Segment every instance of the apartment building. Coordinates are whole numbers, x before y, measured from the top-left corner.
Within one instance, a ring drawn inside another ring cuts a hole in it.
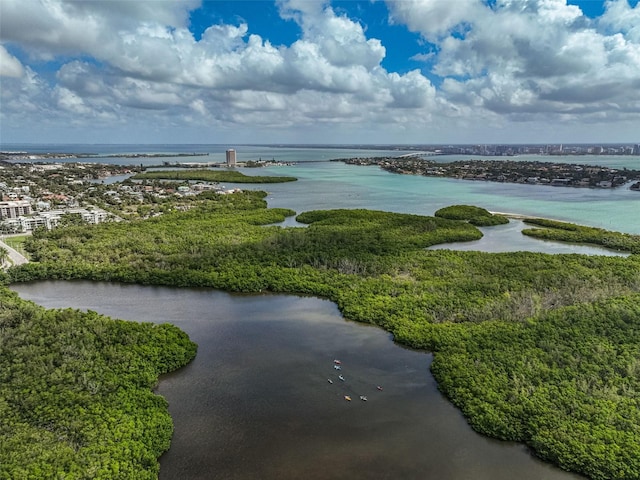
[[[235,167],[236,165],[236,151],[233,149],[230,149],[226,150],[226,163],[228,167]]]
[[[4,201],[0,202],[0,219],[6,219],[17,218],[21,216],[31,214],[31,206],[30,202],[23,200],[16,200],[14,201]]]

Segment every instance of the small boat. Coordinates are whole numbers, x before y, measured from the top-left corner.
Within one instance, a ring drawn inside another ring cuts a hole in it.
[[[381,386],[377,386],[377,390],[382,391],[383,389],[383,387]]]
[[[338,365],[334,365],[334,369],[339,370],[341,369],[341,366]]]
[[[334,359],[334,364],[339,365],[341,364],[341,361],[337,359]]]
[[[333,384],[333,381],[331,379],[327,379],[328,383]]]
[[[366,396],[362,395],[359,397],[362,401],[366,401],[368,400]]]
[[[345,400],[350,401],[351,401],[351,397],[347,395],[344,396]]]
[[[345,381],[344,377],[341,375],[338,376],[338,377],[341,381]]]

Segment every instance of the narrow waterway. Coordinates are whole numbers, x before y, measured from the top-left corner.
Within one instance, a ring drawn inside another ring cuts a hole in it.
[[[375,327],[344,321],[333,303],[315,298],[281,295],[232,295],[213,290],[169,288],[87,282],[48,281],[11,286],[22,297],[48,307],[69,307],[94,310],[117,318],[175,324],[187,332],[200,346],[196,359],[186,367],[162,378],[156,392],[166,397],[176,426],[171,448],[161,459],[161,479],[350,479],[525,480],[574,480],[579,478],[537,460],[521,445],[491,440],[473,432],[457,410],[441,396],[429,371],[431,356],[395,345],[387,333]],[[334,359],[340,359],[342,370],[334,370]]]

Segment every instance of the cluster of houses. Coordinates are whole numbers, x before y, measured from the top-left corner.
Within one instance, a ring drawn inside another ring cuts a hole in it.
[[[27,200],[0,201],[0,230],[3,233],[12,233],[29,232],[41,227],[48,229],[53,229],[58,225],[62,217],[67,214],[77,214],[87,223],[97,224],[103,222],[112,217],[108,212],[96,207],[86,207],[88,208],[73,207],[54,209],[50,209],[50,202],[40,201],[36,202],[38,210],[33,210],[31,202]]]
[[[489,160],[470,160],[447,162],[435,162],[414,157],[405,156],[403,157],[382,157],[342,159],[345,163],[359,165],[378,165],[383,169],[394,173],[430,176],[438,176],[461,179],[528,184],[538,184],[556,186],[605,188],[615,188],[640,179],[640,171],[626,169],[622,170],[609,167],[533,161]]]
[[[132,185],[126,184],[119,184],[112,189],[103,193],[114,203],[121,203],[124,196],[131,198],[140,202],[144,201],[145,195],[150,195],[161,200],[177,196],[184,197],[195,196],[204,191],[213,191],[223,194],[235,193],[239,189],[227,189],[223,186],[217,184],[205,182],[200,182],[187,185],[181,185],[177,186],[171,183],[164,185],[153,184],[152,185],[134,181]]]
[[[30,196],[30,189],[28,185],[17,187],[8,187],[5,182],[0,182],[0,234],[31,232],[37,228],[52,229],[57,227],[64,216],[70,214],[79,215],[85,223],[96,224],[108,221],[120,221],[119,217],[96,206],[81,206],[79,200],[90,200],[98,192],[99,186],[90,186],[74,197],[69,195],[44,191],[37,199]],[[144,203],[147,195],[160,200],[178,197],[194,196],[205,191],[215,191],[223,194],[234,193],[238,189],[227,189],[223,186],[202,182],[188,185],[149,185],[141,183],[125,184],[118,183],[108,190],[100,189],[100,199],[111,205],[118,205],[124,203]]]
[[[114,216],[95,206],[81,206],[75,197],[70,194],[70,189],[80,188],[98,173],[109,175],[109,171],[100,166],[100,171],[92,171],[85,174],[79,174],[87,168],[82,165],[68,164],[19,164],[3,163],[0,169],[4,181],[0,181],[0,233],[16,233],[29,232],[39,228],[54,229],[65,215],[71,214],[78,215],[87,223],[100,223]],[[52,186],[54,185],[65,185],[60,189]],[[75,168],[74,174],[70,172],[69,167]],[[58,191],[55,194],[50,189]]]
[[[597,145],[593,144],[505,144],[500,145],[484,144],[474,145],[426,145],[404,146],[403,150],[409,149],[437,155],[467,155],[490,156],[542,155],[640,155],[640,144]]]

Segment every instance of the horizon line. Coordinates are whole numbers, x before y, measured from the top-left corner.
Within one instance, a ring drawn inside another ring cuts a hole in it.
[[[281,142],[267,143],[238,143],[234,142],[222,143],[212,143],[190,142],[160,143],[130,142],[118,143],[114,142],[110,143],[98,142],[89,143],[75,142],[4,142],[0,141],[0,146],[5,145],[203,145],[226,146],[232,145],[243,146],[290,147],[292,146],[307,147],[393,147],[420,146],[420,147],[451,146],[506,145],[516,146],[517,145],[537,146],[550,145],[576,146],[583,145],[635,145],[640,144],[640,139],[637,141],[625,141],[617,142],[607,141],[599,142],[595,141],[585,142],[484,142],[458,143],[447,142],[435,143],[285,143]]]

